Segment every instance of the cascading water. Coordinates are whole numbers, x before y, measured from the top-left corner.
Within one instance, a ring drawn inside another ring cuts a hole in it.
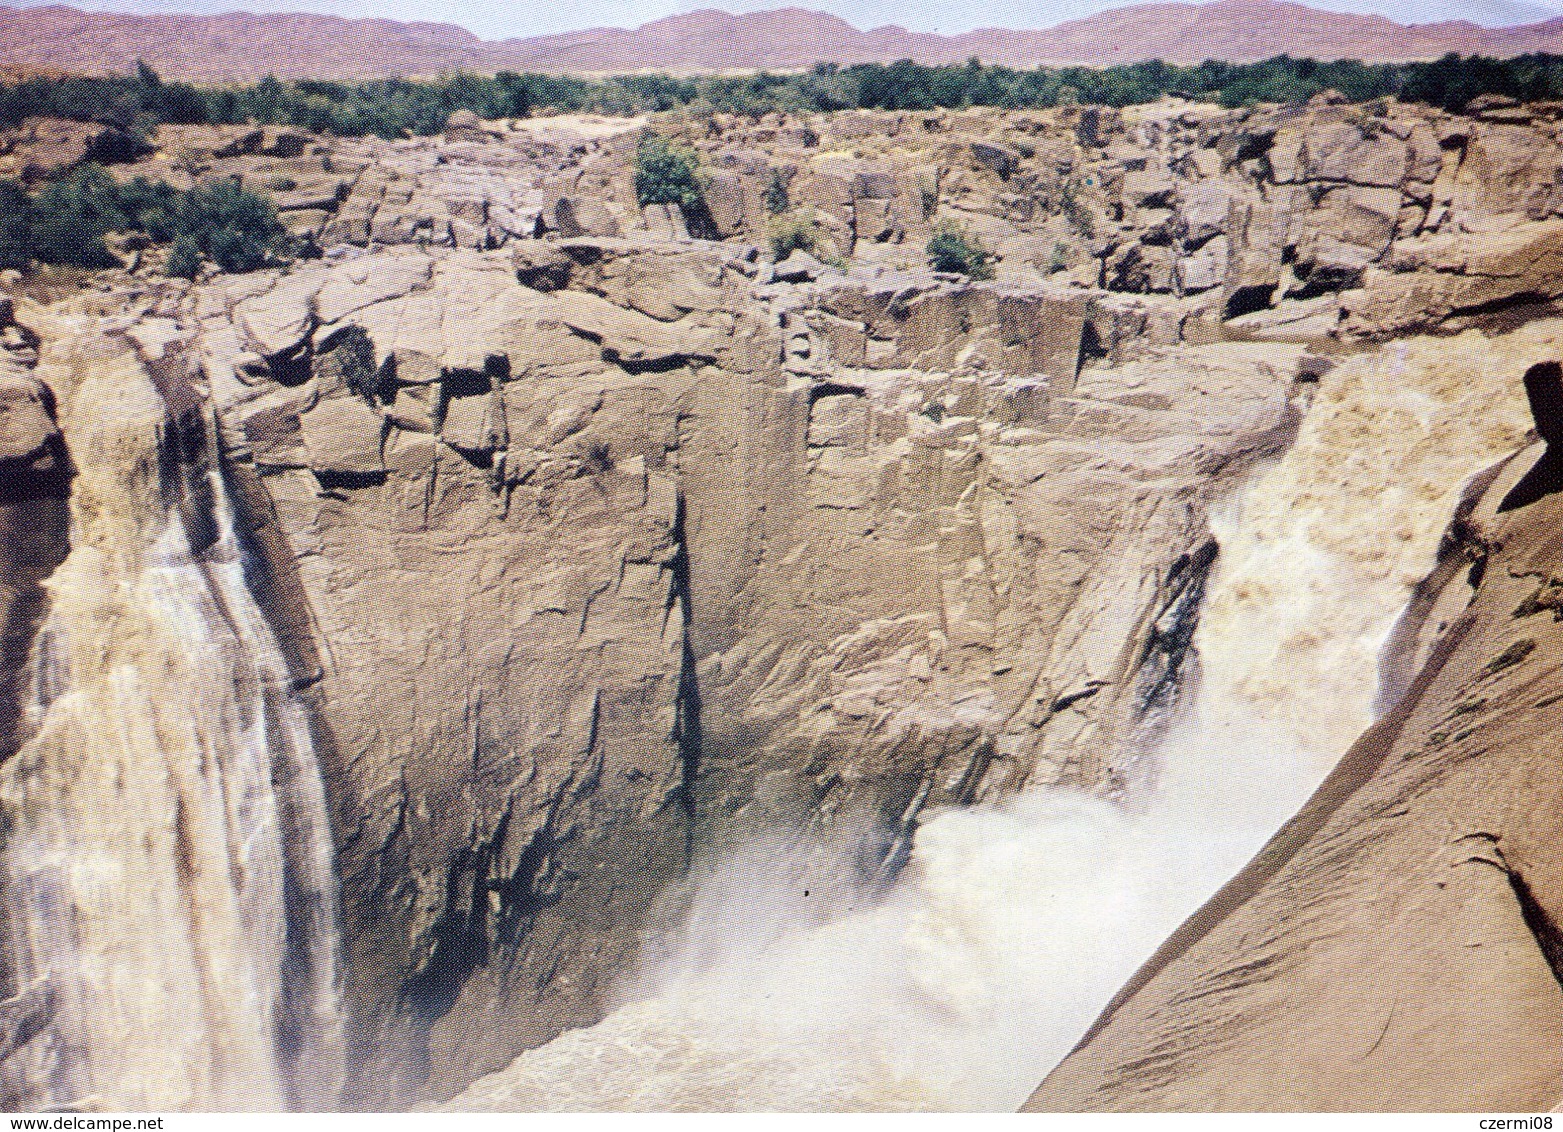
[[[1475,331],[1454,339],[1407,341],[1352,358],[1324,378],[1294,446],[1281,460],[1258,471],[1212,524],[1223,548],[1196,636],[1200,682],[1193,703],[1164,741],[1145,789],[1120,805],[1080,794],[1041,789],[1002,806],[945,812],[920,828],[910,865],[883,900],[846,886],[826,893],[802,880],[780,846],[760,847],[713,870],[698,892],[682,935],[625,990],[625,1005],[595,1027],[566,1034],[477,1083],[449,1104],[454,1109],[1014,1109],[1160,941],[1249,858],[1299,805],[1371,718],[1377,653],[1415,584],[1427,571],[1464,479],[1521,444],[1529,422],[1514,376],[1558,346],[1556,323],[1490,340]]]
[[[0,773],[0,810],[4,816],[3,887],[8,956],[18,984],[47,980],[56,1010],[47,1031],[5,1064],[6,1091],[29,1108],[82,1104],[111,1110],[266,1109],[332,1106],[343,1054],[334,864],[323,791],[304,711],[289,691],[285,663],[248,589],[221,479],[204,454],[170,453],[168,406],[127,346],[99,341],[75,359],[76,384],[66,430],[81,469],[72,500],[72,552],[48,583],[51,611],[32,652],[33,696],[24,706],[26,743]],[[170,474],[185,487],[180,499],[169,498]]]

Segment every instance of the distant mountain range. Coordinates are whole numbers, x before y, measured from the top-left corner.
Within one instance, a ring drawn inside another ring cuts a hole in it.
[[[282,77],[351,78],[425,75],[457,69],[594,73],[657,70],[680,72],[804,68],[816,62],[959,62],[971,57],[1016,66],[1125,63],[1152,58],[1187,64],[1210,58],[1251,62],[1283,52],[1302,57],[1396,61],[1435,58],[1450,51],[1505,56],[1541,51],[1563,53],[1563,18],[1511,28],[1485,28],[1462,20],[1409,26],[1380,17],[1325,12],[1278,0],[1220,0],[1210,4],[1162,3],[1125,7],[1044,29],[980,29],[950,37],[886,26],[863,31],[830,14],[793,8],[736,15],[709,9],[661,19],[633,29],[599,28],[534,38],[485,41],[457,25],[372,19],[354,20],[313,14],[133,15],[83,12],[63,6],[17,9],[0,7],[0,71],[124,72],[143,58],[166,77],[204,82],[253,81],[270,72]]]

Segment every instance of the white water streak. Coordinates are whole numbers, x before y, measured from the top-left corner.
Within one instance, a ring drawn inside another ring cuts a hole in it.
[[[72,554],[48,583],[53,606],[34,654],[37,695],[30,709],[33,736],[0,776],[0,802],[6,821],[3,861],[8,943],[20,982],[46,976],[54,985],[59,1012],[51,1028],[7,1065],[7,1084],[28,1105],[90,1104],[108,1110],[278,1110],[288,1106],[291,1088],[305,1104],[330,1103],[342,1056],[334,867],[323,793],[303,712],[287,691],[286,666],[246,584],[221,481],[211,475],[221,539],[197,561],[177,518],[157,500],[149,445],[162,405],[137,367],[121,359],[117,367],[103,362],[78,396],[78,413],[98,415],[104,436],[81,437]],[[294,1033],[301,1072],[293,1075],[278,1035]]]

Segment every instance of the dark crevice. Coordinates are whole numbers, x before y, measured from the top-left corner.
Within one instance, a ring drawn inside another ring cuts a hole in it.
[[[679,753],[681,777],[679,788],[679,799],[685,813],[685,848],[687,861],[693,854],[697,816],[697,786],[703,751],[702,700],[691,631],[692,617],[691,579],[688,546],[685,528],[686,504],[682,492],[677,495],[674,529],[671,534],[679,547],[670,565],[672,579],[669,595],[669,607],[677,602],[682,620],[682,644],[673,739]]]
[[[401,985],[400,1004],[424,1027],[431,1027],[452,1009],[463,986],[472,974],[488,962],[490,942],[488,927],[490,882],[494,861],[503,846],[512,816],[508,806],[487,838],[455,851],[447,864],[445,908],[432,928],[432,940],[424,963]]]
[[[1355,266],[1330,264],[1321,265],[1311,261],[1301,261],[1294,265],[1293,271],[1300,284],[1287,291],[1287,297],[1301,301],[1357,288],[1362,285],[1364,269]]]
[[[316,469],[315,474],[324,493],[358,490],[386,483],[387,473],[383,470],[356,472],[342,470],[326,470]]]
[[[1269,309],[1275,289],[1273,283],[1235,288],[1225,304],[1224,319],[1228,320]]]
[[[1110,355],[1095,324],[1088,320],[1082,324],[1080,343],[1076,363],[1076,374],[1091,362],[1105,359]]]
[[[1207,539],[1190,554],[1179,556],[1168,573],[1167,596],[1147,638],[1139,663],[1139,714],[1144,717],[1170,709],[1180,690],[1182,671],[1191,650],[1211,571],[1219,554],[1219,544],[1213,539]]]
[[[495,941],[512,948],[521,941],[536,915],[557,903],[562,895],[555,877],[555,853],[561,842],[550,821],[534,832],[518,856],[509,876],[489,880],[488,889],[498,897],[499,905],[495,928]]]
[[[1503,513],[1530,505],[1563,489],[1563,367],[1556,362],[1545,362],[1531,366],[1523,378],[1530,407],[1538,434],[1549,445],[1539,460],[1500,502],[1498,512]]]
[[[1268,154],[1272,149],[1277,131],[1272,129],[1252,132],[1242,135],[1237,150],[1232,159],[1233,164],[1239,164],[1246,161],[1255,160]]]
[[[1486,302],[1463,307],[1457,307],[1450,311],[1449,318],[1488,318],[1495,315],[1518,314],[1523,316],[1505,328],[1512,329],[1532,319],[1555,316],[1558,312],[1550,296],[1535,291],[1522,291]],[[1506,326],[1485,324],[1483,328],[1501,331]]]
[[[1506,869],[1506,876],[1520,907],[1524,923],[1534,938],[1556,981],[1563,987],[1563,933],[1554,919],[1537,899],[1523,876],[1512,869]]]
[[[685,368],[698,360],[711,360],[692,355],[674,354],[665,357],[642,360],[623,359],[612,347],[604,347],[603,352],[604,360],[618,367],[627,373],[633,375],[666,373]]]
[[[282,386],[292,388],[304,385],[313,375],[313,354],[307,340],[302,346],[268,356],[265,360],[267,375]]]
[[[683,206],[683,211],[686,229],[692,239],[718,241],[723,237],[708,205],[702,198],[690,205]]]
[[[820,381],[811,386],[809,390],[809,399],[811,405],[822,398],[834,396],[853,396],[862,397],[867,395],[864,387],[845,383],[830,381]]]
[[[493,380],[488,372],[474,369],[460,368],[443,370],[441,381],[445,401],[457,398],[487,395],[493,390]]]

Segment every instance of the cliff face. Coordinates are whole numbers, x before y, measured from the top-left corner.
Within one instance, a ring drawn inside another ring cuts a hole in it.
[[[1078,345],[1033,359],[1049,336],[1081,325],[1069,297],[899,282],[873,288],[755,289],[753,264],[715,249],[679,251],[597,240],[566,243],[571,285],[545,293],[518,283],[508,254],[395,252],[201,292],[199,338],[228,469],[260,562],[266,604],[312,705],[338,820],[350,982],[366,1049],[399,1061],[427,1048],[436,1092],[600,1012],[606,983],[627,968],[654,904],[692,859],[776,831],[862,834],[863,868],[894,873],[921,808],[1003,794],[1031,781],[1109,785],[1118,769],[1103,760],[1172,699],[1187,640],[1157,624],[1192,618],[1211,558],[1204,510],[1243,465],[1281,445],[1293,424],[1287,398],[1300,349],[1228,345],[1073,380]],[[910,296],[950,343],[889,339],[879,368],[838,364],[809,329],[808,312]],[[986,351],[994,367],[932,368],[959,350]],[[647,315],[642,293],[679,306],[674,318]],[[1012,373],[1001,350],[1014,338],[1026,344]]]
[[[1558,602],[1563,511],[1554,456],[1537,443],[1477,480],[1446,540],[1442,568],[1428,581],[1397,637],[1400,662],[1419,672],[1397,705],[1353,746],[1311,801],[1239,875],[1175,934],[1121,992],[1074,1052],[1032,1095],[1027,1110],[1538,1110],[1558,1105],[1563,1058],[1555,1039],[1563,1020],[1563,877],[1556,818],[1562,788],[1555,735],[1563,692],[1563,647]],[[1556,431],[1556,365],[1532,371],[1543,435]]]

